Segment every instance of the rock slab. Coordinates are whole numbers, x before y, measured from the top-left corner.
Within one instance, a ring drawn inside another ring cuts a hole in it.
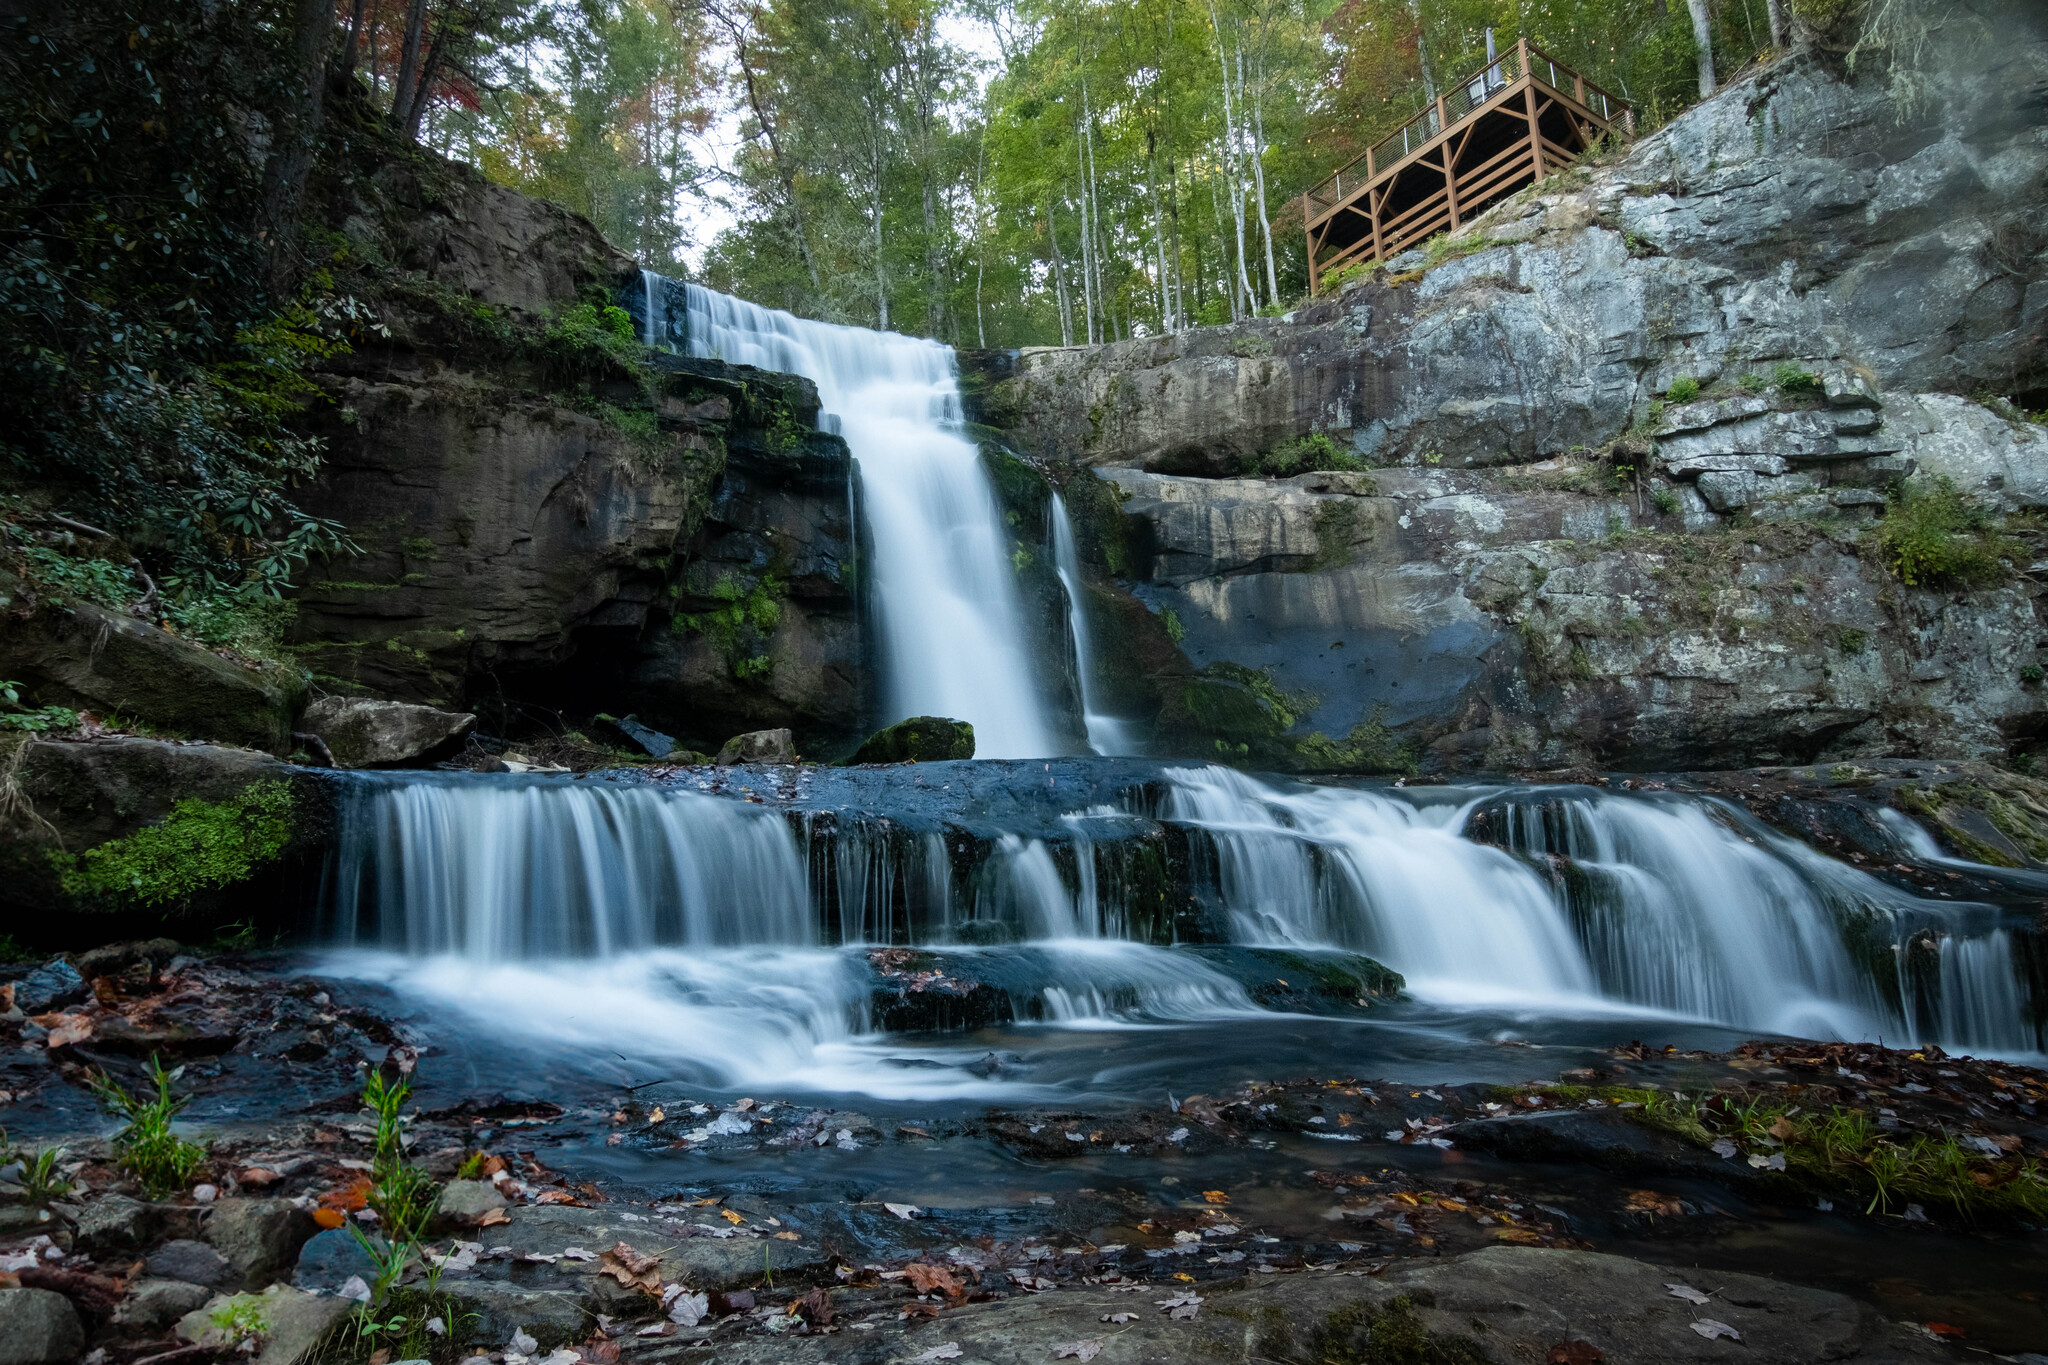
[[[68,1365],[84,1350],[84,1333],[77,1314],[70,1301],[58,1293],[39,1289],[0,1289],[0,1365]]]
[[[303,730],[321,738],[338,765],[348,768],[395,767],[423,762],[453,748],[474,727],[475,717],[468,713],[447,711],[412,703],[333,696],[318,699],[307,707],[299,722]]]

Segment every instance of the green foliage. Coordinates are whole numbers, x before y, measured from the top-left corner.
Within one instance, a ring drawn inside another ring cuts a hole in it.
[[[1774,383],[1785,394],[1797,394],[1819,392],[1822,386],[1818,375],[1803,370],[1793,362],[1782,362],[1775,368]]]
[[[249,659],[275,661],[283,658],[285,642],[297,613],[296,602],[249,589],[194,596],[169,604],[164,615],[182,636],[212,648],[228,650]]]
[[[403,1110],[411,1098],[413,1081],[409,1073],[390,1079],[382,1070],[371,1068],[366,1075],[361,1104],[375,1116],[375,1138],[368,1206],[377,1214],[387,1241],[394,1246],[421,1241],[438,1205],[439,1187],[425,1171],[407,1162],[405,1151]]]
[[[1379,774],[1416,772],[1416,757],[1407,746],[1397,743],[1385,723],[1386,705],[1374,706],[1367,718],[1353,727],[1342,741],[1333,740],[1317,730],[1296,743],[1295,749],[1300,765],[1311,771]]]
[[[542,332],[540,345],[542,356],[579,369],[604,371],[615,366],[636,373],[642,358],[642,348],[636,339],[630,316],[618,306],[585,301],[568,308],[552,319]]]
[[[1833,641],[1837,650],[1843,654],[1852,656],[1862,653],[1868,644],[1868,634],[1864,629],[1852,627],[1840,627],[1833,633]]]
[[[1689,403],[1698,397],[1701,390],[1701,383],[1696,377],[1682,376],[1672,382],[1666,394],[1666,398],[1670,403],[1679,404]]]
[[[2030,687],[2039,686],[2047,675],[2041,665],[2031,663],[2022,666],[2019,671],[2019,676],[2022,684]]]
[[[774,666],[764,647],[780,624],[788,584],[772,569],[750,587],[733,571],[722,573],[709,594],[721,604],[710,611],[679,616],[675,626],[685,632],[702,634],[726,661],[736,677],[750,681],[766,678]]]
[[[1907,487],[1895,496],[1871,534],[1884,564],[1906,585],[1942,588],[1964,588],[1988,585],[2003,578],[2007,572],[2001,561],[2013,552],[2006,539],[1995,532],[1990,515],[1968,499],[1948,476],[1940,476],[1930,483]]]
[[[1161,610],[1160,615],[1163,627],[1170,641],[1177,646],[1185,640],[1185,627],[1175,610],[1169,607]]]
[[[1676,492],[1668,488],[1659,487],[1651,492],[1651,502],[1661,516],[1672,516],[1678,514],[1681,508],[1681,501]]]
[[[291,490],[317,467],[320,445],[287,424],[310,394],[301,371],[373,324],[353,301],[333,296],[318,279],[282,307],[270,296],[266,245],[252,228],[261,218],[260,160],[242,153],[243,131],[279,112],[290,33],[261,0],[194,6],[174,0],[123,0],[107,6],[64,6],[6,20],[8,51],[21,54],[0,82],[0,216],[11,232],[0,256],[0,314],[8,319],[8,343],[0,349],[0,463],[58,490],[69,510],[122,537],[165,585],[281,587],[310,553],[346,550],[342,528],[302,513]]]
[[[254,782],[232,799],[214,803],[189,797],[174,804],[164,820],[125,838],[107,841],[80,854],[52,852],[65,893],[86,904],[113,907],[132,904],[161,909],[179,909],[200,893],[240,883],[283,853],[294,829],[294,798],[290,785],[280,779]]]
[[[172,1127],[176,1116],[190,1101],[191,1095],[173,1096],[171,1086],[182,1074],[183,1066],[167,1072],[154,1055],[144,1071],[149,1087],[141,1097],[131,1096],[103,1071],[89,1073],[86,1081],[104,1110],[125,1122],[111,1142],[121,1168],[135,1178],[149,1197],[159,1199],[183,1192],[206,1157],[203,1149],[179,1136]]]
[[[22,549],[23,573],[27,579],[58,602],[73,598],[83,600],[120,611],[140,596],[140,590],[127,564],[90,556],[75,556],[49,545],[32,543]]]
[[[1737,385],[1743,392],[1752,394],[1761,393],[1769,386],[1769,381],[1761,376],[1754,374],[1745,374],[1737,381]]]
[[[1317,1365],[1489,1365],[1494,1358],[1466,1337],[1429,1332],[1409,1295],[1402,1294],[1377,1307],[1363,1299],[1331,1313],[1310,1332],[1307,1348],[1297,1359]]]
[[[1330,497],[1317,504],[1314,520],[1317,547],[1308,564],[1310,571],[1320,571],[1349,564],[1353,557],[1353,543],[1363,537],[1367,530],[1365,515],[1359,503],[1351,497]]]
[[[70,1196],[76,1188],[76,1183],[61,1169],[68,1155],[63,1147],[9,1150],[5,1132],[0,1132],[0,1152],[8,1153],[6,1159],[21,1162],[21,1170],[15,1181],[23,1202],[31,1208],[45,1208]]]
[[[78,712],[60,705],[29,709],[21,704],[22,684],[9,680],[0,680],[0,730],[10,730],[34,734],[74,729],[79,723]]]
[[[647,409],[624,409],[609,403],[601,402],[596,405],[596,414],[601,422],[643,446],[651,445],[661,440],[657,413]]]
[[[271,1325],[261,1302],[252,1296],[237,1295],[222,1303],[209,1314],[208,1320],[213,1327],[219,1329],[226,1341],[238,1343],[249,1338],[259,1338],[269,1333]]]
[[[1313,433],[1274,447],[1252,461],[1247,471],[1261,473],[1271,477],[1284,477],[1298,473],[1332,471],[1360,471],[1365,466],[1355,453],[1340,447],[1327,434]]]

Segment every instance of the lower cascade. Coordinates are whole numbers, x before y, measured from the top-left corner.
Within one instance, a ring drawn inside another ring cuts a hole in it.
[[[1482,1019],[1517,1032],[1533,1021],[1622,1017],[1809,1037],[1927,1042],[2012,1056],[2040,1051],[2039,1006],[2016,958],[2016,926],[1995,905],[1922,899],[1775,833],[1721,802],[1580,788],[1282,786],[1221,768],[1126,764],[1108,785],[1004,823],[936,818],[902,785],[903,810],[849,807],[827,789],[793,800],[756,776],[760,790],[721,794],[655,782],[373,774],[352,776],[324,903],[325,934],[356,972],[390,977],[509,1026],[572,1045],[629,1036],[649,1052],[692,1057],[721,1080],[889,1091],[940,1086],[885,1046],[871,1004],[875,950],[907,946],[1008,993],[1016,1019],[1087,1028],[1284,1017],[1256,1003],[1215,953],[1364,954],[1405,977],[1405,1019]],[[1018,762],[1004,781],[1025,796],[1052,768]],[[950,765],[924,765],[917,791],[939,788]],[[972,1089],[979,1078],[949,1073],[943,1083]]]

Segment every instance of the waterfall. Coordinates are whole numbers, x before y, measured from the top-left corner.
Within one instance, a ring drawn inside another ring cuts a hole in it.
[[[1092,666],[1092,644],[1082,592],[1081,570],[1072,528],[1063,499],[1056,491],[1051,498],[1050,514],[1055,553],[1056,570],[1068,601],[1070,636],[1073,642],[1078,685],[1082,701],[1085,732],[1090,749],[1101,755],[1124,755],[1138,752],[1124,722],[1102,712],[1097,704]]]
[[[2040,1051],[2036,1008],[2017,964],[2019,931],[1994,906],[1919,898],[1779,835],[1719,802],[1562,788],[1363,789],[1273,784],[1220,768],[1160,767],[1119,806],[1081,804],[971,835],[837,804],[792,811],[648,782],[401,773],[348,776],[323,921],[330,942],[384,952],[378,961],[452,1004],[542,1030],[526,1017],[533,991],[559,999],[568,980],[589,1004],[761,1051],[775,1075],[808,1074],[822,1049],[853,1047],[868,1028],[865,944],[951,945],[1034,1016],[1063,1021],[1222,1019],[1257,1013],[1238,985],[1174,944],[1188,923],[1205,942],[1300,952],[1364,952],[1405,975],[1415,1007],[1438,1013],[1668,1020],[1806,1037],[1928,1041],[2010,1056]],[[1210,906],[1209,928],[1161,911],[1160,836],[1175,829],[1185,853],[1172,901]]]
[[[884,660],[882,674],[887,720],[930,715],[966,720],[975,728],[977,757],[1040,757],[1060,753],[1025,643],[1023,616],[1000,505],[974,445],[961,434],[963,412],[953,352],[939,343],[894,334],[808,321],[690,284],[686,288],[690,353],[805,376],[817,384],[824,411],[834,418],[859,468],[864,509],[874,545],[871,584]]]

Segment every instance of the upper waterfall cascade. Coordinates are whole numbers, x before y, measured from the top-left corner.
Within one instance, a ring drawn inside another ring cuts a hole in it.
[[[870,581],[882,648],[885,721],[927,714],[965,720],[974,725],[977,757],[1041,757],[1063,752],[1030,657],[1003,515],[975,445],[962,434],[963,411],[954,354],[946,345],[898,334],[813,322],[687,283],[685,324],[690,354],[804,376],[818,386],[825,423],[844,437],[858,466],[862,499],[873,547]],[[677,331],[667,299],[675,284],[651,276],[641,308],[643,335],[660,345]]]

